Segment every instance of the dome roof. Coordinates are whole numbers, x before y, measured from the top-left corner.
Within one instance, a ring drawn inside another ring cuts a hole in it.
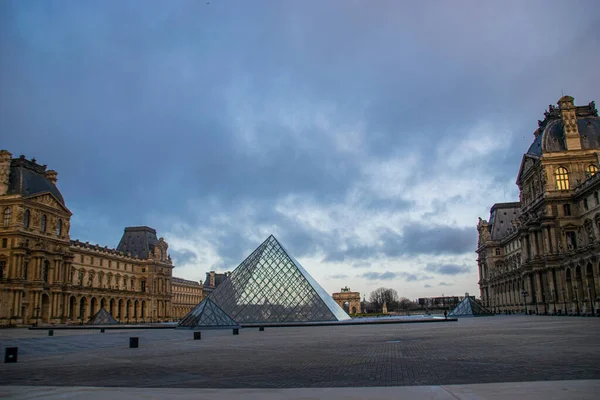
[[[7,194],[19,194],[25,196],[30,196],[43,193],[50,193],[55,196],[58,201],[63,205],[65,205],[64,199],[58,188],[49,178],[49,174],[55,178],[57,174],[53,171],[46,171],[46,166],[36,164],[35,160],[27,161],[23,155],[19,158],[13,159],[12,158],[9,177],[9,185]]]
[[[544,153],[567,151],[566,141],[562,117],[561,108],[550,106],[543,121],[538,121],[539,129],[534,133],[536,138],[526,153],[535,156],[540,156]],[[577,125],[582,149],[600,149],[600,120],[594,101],[585,106],[576,106]],[[561,106],[569,102],[572,104],[572,97],[568,96],[564,96],[558,101]]]

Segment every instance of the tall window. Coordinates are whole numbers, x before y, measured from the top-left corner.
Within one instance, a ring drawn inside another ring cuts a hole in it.
[[[143,280],[141,282],[141,292],[146,292],[146,282],[147,281]]]
[[[564,204],[563,207],[564,215],[566,216],[570,216],[571,214],[570,204]]]
[[[597,190],[596,192],[594,192],[595,205],[599,205],[600,201],[599,194]]]
[[[566,238],[567,248],[568,250],[572,250],[577,249],[577,246],[576,233],[572,231],[568,231],[567,233],[566,231]]]
[[[7,248],[8,246],[8,242],[7,238],[3,238],[2,241],[2,248]]]
[[[591,177],[595,175],[598,171],[598,167],[596,165],[592,164],[591,164],[586,167],[586,177]]]
[[[3,225],[6,229],[7,226],[8,228],[10,223],[12,212],[12,211],[10,207],[6,207],[3,214]]]
[[[46,282],[48,281],[49,263],[48,261],[45,261],[43,265],[42,278],[43,281]]]
[[[6,268],[6,261],[4,260],[0,260],[0,279],[3,279],[4,277],[4,271]]]
[[[60,237],[62,234],[62,221],[59,217],[57,224],[57,235]]]
[[[23,267],[23,279],[26,280],[27,280],[27,279],[28,273],[27,275],[28,269],[28,262],[24,262]]]
[[[25,228],[29,228],[30,224],[30,211],[28,210],[26,210],[24,214],[24,226]]]
[[[47,219],[46,215],[43,215],[41,219],[41,230],[42,232],[46,232],[47,223]]]
[[[569,190],[569,180],[568,173],[567,169],[563,167],[560,167],[555,170],[555,172],[556,186],[558,190]]]
[[[584,198],[583,202],[583,206],[585,210],[588,210],[589,208],[588,203],[588,199],[586,198]]]

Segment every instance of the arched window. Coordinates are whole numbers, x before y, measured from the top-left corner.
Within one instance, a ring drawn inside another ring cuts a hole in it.
[[[29,228],[30,224],[30,211],[28,210],[26,210],[24,214],[24,226],[25,228]]]
[[[12,211],[10,207],[6,207],[3,214],[3,225],[6,229],[7,226],[8,228],[10,223],[12,212]]]
[[[57,235],[60,237],[62,234],[62,220],[60,219],[58,219],[57,226]]]
[[[555,172],[556,186],[558,190],[569,190],[569,182],[568,171],[565,167],[560,167],[555,170]]]
[[[47,220],[47,218],[45,214],[43,214],[41,220],[41,230],[42,232],[46,232]]]
[[[595,175],[598,171],[598,167],[596,165],[592,164],[591,164],[586,167],[586,177],[591,177]]]

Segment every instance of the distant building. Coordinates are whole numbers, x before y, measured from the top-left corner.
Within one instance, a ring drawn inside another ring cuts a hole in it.
[[[222,273],[216,273],[215,271],[211,271],[206,273],[206,278],[203,284],[203,298],[208,297],[216,287],[217,287],[231,275],[230,271]]]
[[[344,287],[338,292],[332,294],[332,298],[343,308],[346,313],[351,314],[356,314],[361,313],[361,301],[359,292],[352,292],[348,287]]]
[[[116,249],[70,239],[70,219],[72,215],[57,185],[57,172],[22,156],[15,158],[7,150],[0,150],[0,211],[2,218],[0,225],[0,326],[40,323],[86,323],[103,307],[120,323],[172,321],[172,297],[174,293],[172,271],[174,266],[168,252],[168,243],[158,236],[153,228],[145,226],[127,227]],[[188,284],[178,284],[177,288],[189,288]],[[196,298],[198,290],[194,289]]]
[[[176,319],[181,319],[186,315],[203,300],[203,288],[202,281],[198,282],[174,277],[172,279],[172,316]]]
[[[452,309],[458,305],[464,298],[464,296],[443,296],[441,297],[433,297],[419,298],[417,302],[421,308],[429,308],[433,309],[438,308],[442,308],[446,309],[450,308]]]
[[[554,313],[558,312],[573,314],[600,312],[600,256],[600,177],[599,171],[600,133],[600,120],[594,101],[584,106],[575,106],[573,97],[563,96],[558,102],[558,107],[550,105],[534,134],[534,140],[522,159],[516,182],[520,192],[520,202],[498,203],[491,207],[489,220],[480,219],[477,228],[480,237],[477,246],[480,291],[483,304],[495,312],[511,311],[516,312]]]

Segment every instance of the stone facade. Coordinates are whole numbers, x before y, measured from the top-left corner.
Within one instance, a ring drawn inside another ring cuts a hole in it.
[[[203,290],[202,281],[198,282],[174,277],[172,279],[173,301],[172,315],[176,319],[181,319],[185,316],[197,305],[203,300]]]
[[[214,271],[206,272],[206,278],[203,284],[203,298],[208,297],[216,287],[217,287],[231,275],[231,272],[229,271],[222,273],[218,273]]]
[[[178,296],[179,288],[187,295],[190,285],[178,282],[173,288],[172,276],[173,264],[168,252],[168,245],[162,238],[158,239],[154,229],[147,227],[127,227],[117,250],[70,239],[70,213],[56,185],[58,173],[22,156],[16,159],[5,149],[0,154],[0,210],[2,217],[0,228],[0,326],[40,323],[86,323],[102,306],[121,323],[172,321],[175,317],[173,307],[180,313],[181,306],[188,306],[192,298],[199,301],[198,290],[193,291],[193,297]],[[182,303],[173,303],[174,294],[177,300],[182,299]]]
[[[353,292],[347,287],[342,288],[340,292],[334,293],[333,292],[332,297],[342,308],[346,313],[351,314],[356,314],[361,313],[361,301],[359,292]]]
[[[586,106],[575,106],[571,96],[563,96],[558,103],[558,107],[550,106],[534,135],[534,141],[522,160],[517,179],[521,202],[496,204],[491,208],[489,221],[480,219],[478,224],[479,240],[477,249],[481,297],[484,305],[496,312],[515,312],[587,314],[600,312],[600,270],[600,198],[600,181],[598,153],[600,149],[600,121],[594,102]]]

